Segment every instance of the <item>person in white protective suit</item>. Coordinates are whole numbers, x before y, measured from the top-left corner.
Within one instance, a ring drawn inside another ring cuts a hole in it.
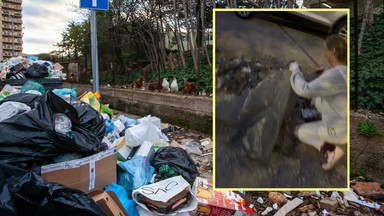
[[[314,103],[317,109],[322,115],[322,120],[303,124],[296,127],[295,132],[295,136],[302,142],[310,145],[323,152],[327,162],[322,164],[323,170],[327,171],[332,169],[343,156],[345,151],[339,146],[347,144],[347,65],[347,43],[345,39],[337,35],[331,35],[326,40],[326,44],[325,55],[332,68],[326,70],[317,78],[310,82],[306,82],[297,62],[291,62],[289,70],[292,72],[291,79],[291,85],[293,90],[300,96],[305,98],[312,99],[312,103]]]

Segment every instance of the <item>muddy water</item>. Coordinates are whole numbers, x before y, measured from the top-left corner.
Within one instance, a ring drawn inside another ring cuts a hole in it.
[[[216,16],[216,152],[215,170],[216,187],[224,188],[347,188],[347,159],[346,155],[333,171],[325,172],[321,169],[322,158],[319,152],[313,148],[299,142],[293,135],[293,128],[304,121],[301,116],[297,97],[290,91],[287,63],[293,59],[297,61],[304,72],[313,71],[317,68],[317,64],[325,67],[329,67],[324,56],[324,40],[309,33],[284,27],[272,22],[266,21],[255,16],[248,20],[242,20],[230,12],[218,12]],[[282,28],[298,43],[293,42],[284,32]],[[308,54],[303,53],[299,46],[305,49]],[[262,134],[260,130],[268,130]],[[311,59],[316,59],[316,65]]]

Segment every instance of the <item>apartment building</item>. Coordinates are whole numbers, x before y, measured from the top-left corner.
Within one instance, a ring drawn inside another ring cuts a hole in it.
[[[22,54],[22,46],[23,42],[22,37],[23,37],[22,28],[23,30],[22,23],[22,0],[2,0],[1,5],[1,12],[2,16],[1,25],[1,38],[2,43],[0,49],[0,60],[8,59],[12,57],[12,38],[13,38],[14,50],[14,56],[18,56]],[[13,22],[13,37],[12,36],[12,20]]]

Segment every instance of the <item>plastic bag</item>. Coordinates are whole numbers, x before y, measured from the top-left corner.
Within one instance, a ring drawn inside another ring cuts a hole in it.
[[[5,102],[0,105],[0,122],[1,122],[10,118],[20,113],[21,113],[32,110],[31,109],[31,108],[25,104],[18,102]]]
[[[190,182],[194,182],[195,178],[199,176],[199,173],[196,166],[191,158],[186,151],[180,148],[176,147],[168,146],[169,147],[164,147],[159,149],[156,153],[152,162],[151,165],[157,170],[163,165],[167,164],[175,171],[179,174],[183,176],[186,181]]]
[[[21,91],[17,90],[8,84],[7,85],[6,84],[0,93],[0,101],[1,101],[7,97],[7,96],[13,94],[18,93]]]
[[[13,118],[0,122],[0,131],[4,134],[12,134],[12,136],[0,136],[0,162],[12,164],[25,168],[31,169],[36,166],[40,166],[52,162],[52,158],[65,153],[72,152],[77,152],[85,156],[94,154],[100,151],[100,147],[101,143],[96,134],[92,132],[93,128],[85,124],[81,124],[84,120],[77,112],[75,108],[50,91],[37,98],[33,95],[27,94],[10,95],[11,99],[17,100],[19,95],[22,95],[20,101],[27,101],[27,95],[34,99],[34,106],[30,111],[20,114],[17,118]],[[54,126],[54,113],[63,113],[72,121],[72,129],[71,133],[75,137],[71,138],[61,133],[56,132]],[[96,116],[89,112],[87,118],[91,117],[96,121]],[[104,132],[105,132],[104,124],[102,124]],[[88,109],[94,110],[89,107]]]
[[[82,155],[79,153],[73,152],[75,153],[67,153],[62,155],[56,156],[58,157],[53,158],[54,163],[58,163],[68,161],[80,159],[82,158]]]
[[[113,122],[109,120],[105,120],[106,131],[109,133],[113,132],[114,131],[114,127],[115,127]]]
[[[224,126],[228,126],[228,136],[231,145],[243,155],[252,159],[257,159],[262,160],[267,157],[272,150],[276,143],[284,117],[294,106],[296,102],[295,97],[290,85],[290,74],[286,71],[270,71],[268,76],[255,87],[248,91],[244,91],[241,95],[233,96],[227,101],[216,104],[216,122]]]
[[[126,126],[124,127],[127,127],[138,124],[136,122],[136,120],[128,118],[129,117],[122,117],[120,118],[121,122]]]
[[[3,103],[10,101],[19,102],[25,104],[31,108],[32,109],[34,108],[36,103],[39,103],[39,100],[41,96],[33,94],[25,93],[17,93],[19,94],[15,94],[7,96],[5,99],[0,101],[0,105]]]
[[[8,60],[7,64],[8,62],[9,67],[12,67],[21,63],[25,63],[26,61],[26,59],[21,56],[17,56],[19,57],[13,57],[9,60]]]
[[[163,139],[160,139],[156,144],[155,142],[155,146],[161,147],[165,147],[169,146],[169,143]]]
[[[24,93],[30,90],[35,90],[41,93],[42,94],[44,94],[46,91],[44,87],[41,83],[31,80],[29,80],[22,86],[21,91],[23,93]]]
[[[11,79],[15,78],[14,76],[18,75],[19,73],[18,79],[23,78],[25,79],[26,78],[24,74],[26,67],[26,65],[22,63],[20,63],[16,65],[11,67],[10,69],[9,67],[9,72],[6,77],[8,79],[12,78]]]
[[[42,78],[47,77],[49,76],[48,69],[46,66],[35,63],[33,63],[24,73],[27,78]]]
[[[132,159],[125,162],[119,164],[119,166],[125,170],[126,171],[120,171],[118,170],[117,178],[118,184],[123,186],[126,190],[130,199],[133,197],[131,195],[133,190],[137,189],[144,185],[148,184],[155,170],[154,169],[150,164],[147,158],[148,157],[138,156],[134,156]]]
[[[126,191],[123,187],[119,185],[114,182],[112,182],[112,186],[105,187],[105,191],[113,191],[117,196],[127,212],[129,216],[139,216],[139,215],[136,209],[135,203],[132,199],[128,199],[128,196]]]
[[[201,145],[193,140],[194,139],[185,139],[183,140],[182,140],[181,144],[187,147],[188,149],[188,153],[193,154],[191,153],[195,154],[200,155],[202,154],[202,150],[201,152],[200,147]]]
[[[156,129],[158,133],[160,139],[164,139],[167,143],[168,142],[170,141],[168,137],[164,134],[163,133],[160,128],[156,127]]]
[[[10,95],[19,93],[21,92],[12,86],[8,84],[6,84],[3,88],[0,93],[0,95]]]
[[[62,89],[54,89],[53,92],[58,96],[66,95],[69,94],[74,97],[77,97],[77,94],[75,90],[77,89],[73,88],[75,89],[64,88]]]
[[[56,215],[60,216],[69,215],[107,215],[93,200],[93,199],[83,192],[79,190],[66,187],[66,186],[56,183],[50,183],[46,181],[40,176],[33,172],[24,170],[10,165],[0,163],[0,183],[1,187],[0,194],[1,202],[0,215],[5,215],[9,216],[16,215],[30,216],[39,215]]]
[[[72,124],[69,118],[64,114],[59,113],[54,115],[54,119],[55,131],[62,134],[65,134],[71,131],[72,125]]]
[[[110,119],[109,120],[113,119],[113,111],[112,109],[108,107],[103,104],[101,104],[101,111],[107,114],[108,114]]]
[[[69,95],[64,95],[59,97],[63,99],[73,107],[74,107],[77,112],[79,120],[79,125],[83,126],[89,130],[101,141],[104,137],[106,133],[106,130],[104,120],[100,113],[98,112],[94,109],[88,104],[76,98]]]
[[[135,147],[140,145],[146,140],[150,142],[155,143],[159,140],[159,137],[156,128],[151,121],[150,116],[148,116],[144,118],[140,124],[127,129],[125,132],[125,144],[131,147]]]
[[[88,104],[97,111],[100,112],[100,102],[99,104],[98,99],[92,92],[88,92],[87,94],[83,96],[80,100],[86,102]]]

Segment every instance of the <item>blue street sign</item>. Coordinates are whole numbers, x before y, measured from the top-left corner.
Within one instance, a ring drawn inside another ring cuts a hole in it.
[[[103,10],[108,10],[109,8],[109,1],[107,0],[80,0],[80,8],[88,9]]]

